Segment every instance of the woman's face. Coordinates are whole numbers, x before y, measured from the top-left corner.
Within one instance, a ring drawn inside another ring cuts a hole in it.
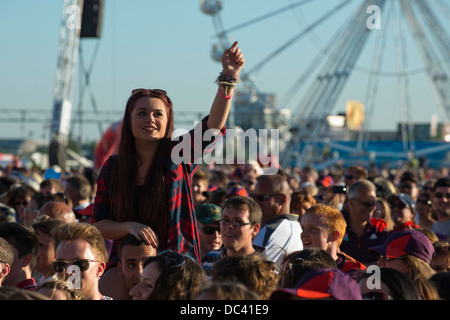
[[[148,264],[144,269],[142,273],[140,278],[140,282],[135,285],[130,291],[129,293],[133,300],[148,300],[154,289],[156,282],[161,275],[161,271],[158,262],[155,261]]]
[[[376,201],[376,205],[375,210],[372,215],[372,218],[381,219],[385,219],[385,209],[381,201]]]
[[[416,210],[419,215],[423,216],[427,216],[429,212],[432,212],[431,201],[427,198],[419,195],[418,199],[416,203]]]
[[[406,262],[405,257],[389,258],[381,257],[378,261],[378,265],[381,267],[391,268],[401,272],[407,275],[409,272],[409,265],[407,261]]]
[[[20,197],[16,198],[13,204],[14,204],[14,208],[18,216],[22,216],[24,209],[27,206],[31,199],[31,196],[22,196],[24,197]]]
[[[169,118],[166,105],[160,98],[146,97],[142,97],[137,100],[130,115],[132,132],[136,141],[156,141],[161,139],[165,136]]]
[[[391,215],[392,219],[394,222],[396,227],[400,226],[410,221],[411,221],[414,216],[414,212],[402,202],[399,200],[392,200],[394,201],[390,204],[391,210]]]

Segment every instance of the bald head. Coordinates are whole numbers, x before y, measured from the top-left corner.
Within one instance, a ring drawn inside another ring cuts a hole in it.
[[[50,217],[51,218],[57,219],[65,222],[68,223],[76,222],[76,218],[74,213],[71,207],[66,204],[62,202],[56,201],[52,201],[47,203],[39,210],[39,211],[37,216],[46,215]]]
[[[281,215],[290,213],[290,208],[291,190],[286,176],[278,173],[271,175],[263,175],[259,177],[255,186],[255,199],[260,206],[263,214],[262,221],[263,226],[278,216]]]
[[[272,175],[263,175],[258,178],[257,184],[267,187],[268,190],[271,190],[271,194],[282,194],[286,195],[286,196],[289,200],[290,198],[291,191],[289,183],[286,176],[279,174],[274,174]]]

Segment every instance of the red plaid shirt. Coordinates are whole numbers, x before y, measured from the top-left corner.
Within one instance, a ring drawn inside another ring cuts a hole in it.
[[[165,163],[166,169],[166,179],[169,195],[169,208],[170,212],[169,225],[168,240],[167,247],[175,251],[182,253],[187,253],[200,262],[200,243],[199,239],[192,193],[192,178],[197,168],[196,162],[204,155],[212,151],[214,144],[210,141],[203,141],[203,134],[208,130],[207,123],[207,116],[199,124],[198,130],[192,129],[188,134],[191,151],[190,163],[175,163],[170,155]],[[93,219],[93,223],[105,219],[111,219],[111,209],[109,201],[109,186],[112,182],[110,177],[118,156],[115,155],[108,158],[101,170],[97,182],[97,192],[94,203]],[[116,263],[118,258],[118,251],[120,240],[114,240],[109,262],[108,267]],[[184,138],[179,141],[173,141],[172,146],[172,150],[180,143],[185,142],[186,138]],[[223,128],[218,135],[221,136],[225,134],[225,128]],[[196,136],[196,132],[201,133],[201,137]],[[217,141],[217,135],[214,141]]]

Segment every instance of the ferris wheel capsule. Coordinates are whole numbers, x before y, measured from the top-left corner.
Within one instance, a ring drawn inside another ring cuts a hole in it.
[[[222,2],[219,0],[201,0],[200,3],[201,10],[205,13],[208,14],[214,15],[218,13],[222,8]]]

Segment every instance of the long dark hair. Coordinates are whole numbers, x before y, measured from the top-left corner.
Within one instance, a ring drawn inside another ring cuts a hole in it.
[[[171,136],[174,130],[173,123],[173,105],[171,101],[167,96],[163,97],[144,90],[132,95],[128,100],[123,119],[120,142],[118,150],[118,160],[112,172],[111,194],[112,214],[117,221],[136,221],[142,223],[151,227],[159,237],[160,241],[164,248],[167,234],[169,209],[168,204],[167,186],[165,180],[164,163],[169,155],[171,146]],[[168,120],[166,131],[164,136],[160,141],[152,163],[147,172],[144,185],[138,188],[141,193],[141,197],[137,192],[135,185],[138,170],[137,170],[142,161],[136,149],[135,139],[132,133],[131,122],[131,113],[134,108],[136,101],[143,97],[147,97],[158,98],[164,102],[167,110]]]

